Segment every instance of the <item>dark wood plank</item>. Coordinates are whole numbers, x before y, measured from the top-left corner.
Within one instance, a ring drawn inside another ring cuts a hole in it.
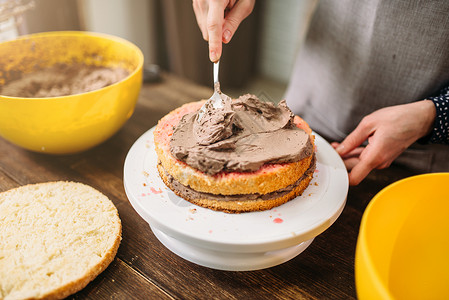
[[[121,260],[116,258],[108,267],[107,269],[90,283],[82,290],[66,299],[83,299],[87,298],[94,299],[159,299],[163,300],[174,299],[162,289],[157,286]]]
[[[0,168],[0,192],[15,188],[20,186],[20,184],[8,175]]]

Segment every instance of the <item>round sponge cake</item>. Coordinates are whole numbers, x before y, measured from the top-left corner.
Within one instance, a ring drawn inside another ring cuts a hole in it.
[[[98,191],[84,184],[71,182],[50,182],[23,186],[0,194],[0,299],[62,299],[82,289],[113,261],[121,240],[121,222],[116,208],[107,197]]]
[[[154,131],[154,140],[159,162],[158,170],[161,177],[166,185],[172,189],[179,196],[195,204],[212,209],[235,213],[241,212],[266,210],[284,203],[301,194],[312,178],[315,165],[315,159],[313,154],[297,162],[277,164],[266,164],[256,171],[252,172],[221,172],[212,176],[191,167],[173,156],[170,151],[170,139],[176,127],[184,115],[196,111],[201,107],[205,100],[186,104],[174,110],[160,120]],[[306,122],[296,115],[294,121],[295,125],[308,133],[313,145],[314,139],[311,129]],[[238,200],[228,198],[218,199],[214,195],[237,196]],[[275,194],[276,192],[289,187],[288,193]],[[196,193],[182,192],[186,189],[191,190]],[[257,194],[261,197],[253,197]],[[271,195],[266,197],[263,195]]]

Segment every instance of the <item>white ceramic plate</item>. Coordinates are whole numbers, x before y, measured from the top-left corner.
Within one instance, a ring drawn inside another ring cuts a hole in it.
[[[311,240],[325,230],[338,218],[344,207],[348,190],[348,177],[343,161],[330,145],[321,137],[316,134],[317,158],[317,166],[314,177],[309,186],[302,195],[280,206],[267,211],[236,214],[230,214],[214,211],[194,205],[175,195],[163,182],[160,178],[156,167],[157,161],[153,140],[153,128],[141,136],[131,148],[126,158],[124,168],[124,184],[127,195],[134,209],[149,223],[151,227],[180,242],[211,250],[235,253],[249,253],[274,251],[296,246],[303,242]]]

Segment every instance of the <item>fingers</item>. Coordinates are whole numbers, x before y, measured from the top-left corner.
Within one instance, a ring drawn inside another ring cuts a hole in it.
[[[222,30],[224,19],[224,12],[228,1],[213,1],[197,0],[193,0],[192,4],[198,25],[202,33],[203,39],[209,42],[209,57],[212,62],[216,62],[220,59],[222,51]]]
[[[357,157],[353,157],[345,159],[344,158],[344,163],[347,170],[349,171],[353,169],[359,162],[360,164],[360,159]]]
[[[366,151],[365,147],[358,147],[348,152],[341,156],[346,168],[349,172],[349,185],[356,185],[360,183],[369,173],[373,169],[367,166],[367,162],[362,161],[361,157],[365,150]],[[334,149],[340,148],[341,144],[336,142],[330,143]],[[366,159],[366,155],[365,156]]]
[[[355,130],[348,135],[342,143],[333,143],[332,145],[344,160],[347,168],[351,170],[349,174],[349,180],[351,185],[357,185],[374,169],[382,169],[387,167],[406,149],[419,138],[427,134],[433,123],[435,118],[433,103],[426,100],[407,104],[385,107],[374,112],[363,118]],[[358,156],[359,162],[352,158],[357,158],[357,147],[365,141],[369,143]]]
[[[372,170],[377,169],[382,169],[388,167],[397,156],[391,156],[387,151],[388,146],[382,139],[377,139],[364,148],[359,157],[359,162],[354,165],[349,175],[349,185],[358,185]]]
[[[252,12],[255,4],[255,0],[217,0],[213,1],[201,0],[193,0],[193,7],[198,25],[202,33],[203,39],[209,42],[209,57],[212,62],[216,62],[220,59],[222,52],[222,43],[229,43],[229,42],[242,21]]]
[[[366,116],[359,124],[354,131],[349,134],[336,148],[336,150],[342,157],[348,153],[359,146],[369,138],[374,132],[375,127],[369,120]]]
[[[349,185],[354,186],[359,184],[374,168],[370,166],[367,162],[360,161],[355,163],[352,169],[349,173]]]
[[[401,152],[402,151],[391,151],[394,146],[388,143],[386,139],[381,135],[377,135],[375,134],[369,138],[369,144],[365,147],[358,147],[341,156],[346,168],[349,172],[349,185],[358,185],[373,169],[381,169],[389,167]],[[336,149],[340,144],[335,142],[331,144]]]
[[[196,19],[201,32],[204,40],[208,41],[209,37],[208,38],[207,25],[206,27],[207,22],[207,18],[208,6],[207,2],[199,0],[193,0],[193,3],[192,3]]]
[[[380,146],[374,142],[366,147],[358,147],[375,134],[376,127],[376,123],[371,116],[365,116],[358,125],[340,144],[336,143],[332,144],[340,156],[344,159],[346,168],[350,171],[349,176],[349,185],[358,185],[377,165],[376,151],[371,151]],[[375,155],[371,155],[372,152]]]
[[[349,173],[349,185],[353,186],[358,185],[361,181],[367,177],[370,172],[376,168],[374,164],[373,166],[373,161],[369,161],[359,160],[353,167]]]
[[[363,152],[364,148],[365,147],[358,147],[350,151],[341,157],[344,159],[350,158],[353,157],[358,157]],[[336,142],[331,143],[331,145],[335,150],[338,146],[339,148],[340,143]]]
[[[234,7],[233,7],[226,16],[223,26],[223,30],[222,41],[225,43],[229,43],[234,34],[241,23],[251,13],[253,9],[255,4],[255,0],[242,0],[236,2]]]
[[[343,156],[342,157],[344,163],[347,170],[349,171],[353,169],[359,162],[360,164],[360,156],[362,152],[363,152],[365,148],[363,147],[358,147]],[[334,149],[338,147],[341,143],[334,142],[331,144]]]
[[[211,61],[215,63],[220,59],[222,51],[222,33],[224,18],[224,11],[226,7],[222,1],[211,1],[207,17],[207,30],[209,38],[209,56]]]

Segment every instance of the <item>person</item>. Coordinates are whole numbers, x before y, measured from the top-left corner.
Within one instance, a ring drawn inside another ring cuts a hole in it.
[[[348,170],[350,185],[358,185],[372,170],[389,167],[394,161],[422,173],[449,170],[449,132],[448,118],[449,102],[449,1],[392,1],[382,0],[360,1],[343,0],[339,1],[321,0],[317,5],[304,42],[298,53],[286,94],[287,103],[294,113],[301,115],[315,131],[327,139],[341,156]],[[193,0],[193,7],[199,28],[209,45],[209,57],[212,62],[219,60],[222,52],[222,43],[229,43],[240,24],[253,10],[256,0]]]

